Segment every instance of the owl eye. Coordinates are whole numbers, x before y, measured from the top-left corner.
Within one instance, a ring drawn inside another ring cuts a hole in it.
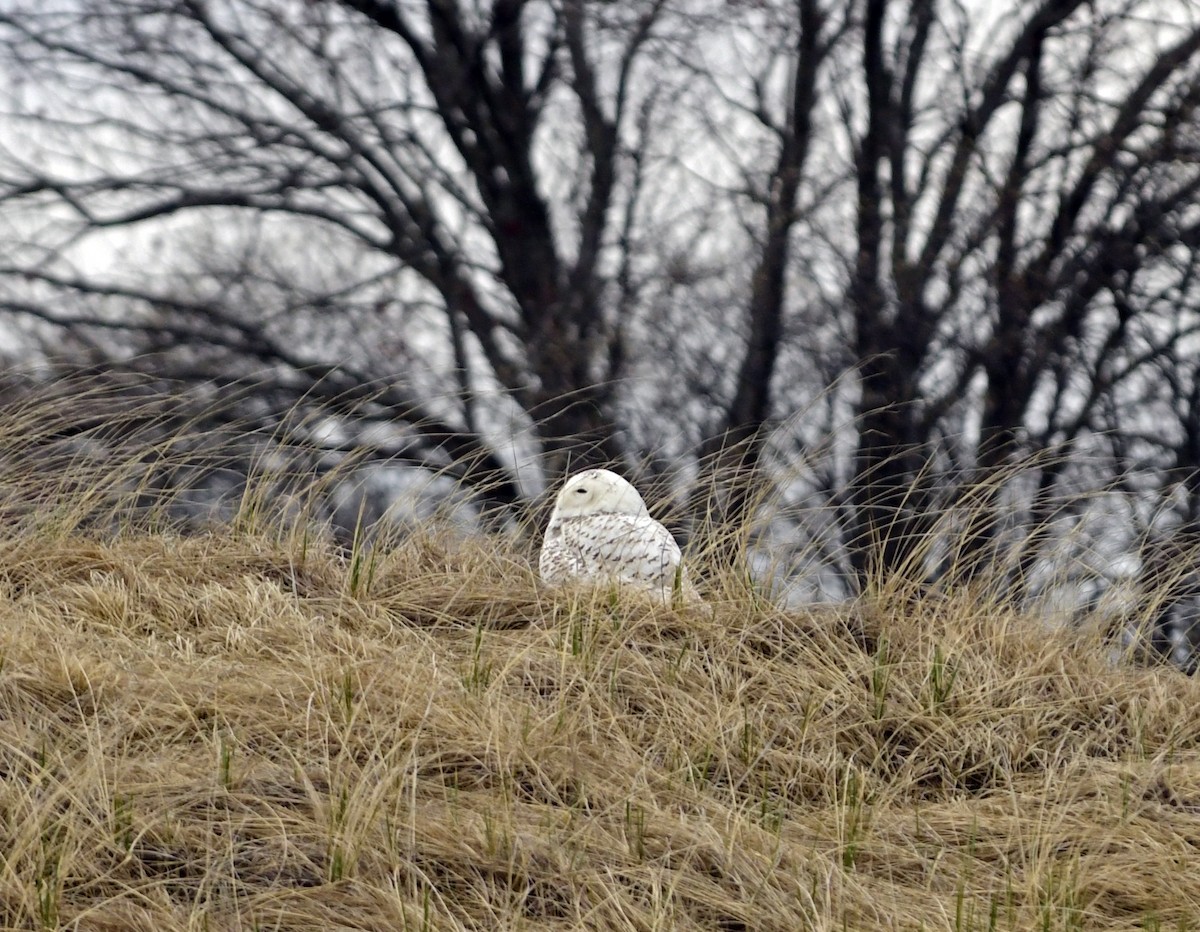
[[[584,487],[580,487],[575,489],[576,494],[587,494],[588,490]]]

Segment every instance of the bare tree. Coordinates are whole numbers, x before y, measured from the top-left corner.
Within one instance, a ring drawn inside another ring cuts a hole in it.
[[[861,82],[866,99],[847,104],[863,129],[852,134],[856,181],[855,250],[846,294],[854,315],[853,355],[860,365],[862,393],[853,489],[852,538],[869,544],[854,550],[856,568],[894,571],[911,563],[930,527],[931,501],[947,487],[937,479],[938,433],[962,432],[967,412],[980,418],[969,484],[1022,456],[1075,443],[1084,432],[1109,430],[1102,400],[1120,398],[1120,384],[1195,333],[1195,316],[1178,325],[1194,292],[1178,293],[1185,306],[1164,307],[1161,291],[1181,263],[1190,279],[1196,260],[1194,144],[1182,142],[1184,126],[1193,137],[1200,27],[1182,7],[1165,10],[1161,36],[1142,32],[1140,53],[1119,65],[1112,56],[1137,28],[1133,6],[1054,1],[1030,5],[994,27],[986,53],[972,52],[969,31],[930,1],[899,5],[876,0],[865,4],[861,24]],[[980,546],[999,523],[983,508],[970,537]],[[1151,340],[1139,354],[1134,330]]]
[[[214,344],[296,372],[318,372],[301,384],[341,396],[390,374],[381,364],[360,372],[339,359],[334,366],[297,340],[292,327],[273,328],[259,315],[206,297],[181,301],[144,278],[121,285],[69,270],[81,240],[170,218],[218,212],[219,223],[236,223],[234,213],[284,218],[320,227],[320,237],[355,243],[370,256],[371,277],[307,297],[311,305],[337,306],[381,283],[395,291],[379,301],[428,300],[437,303],[462,385],[493,384],[532,419],[553,472],[564,470],[568,451],[588,461],[621,458],[611,401],[621,324],[604,299],[614,279],[611,257],[619,219],[637,193],[622,140],[633,108],[647,105],[634,94],[635,72],[666,17],[661,1],[613,12],[572,2],[555,8],[503,1],[482,12],[434,2],[417,11],[387,3],[112,3],[24,8],[2,14],[8,58],[29,77],[85,76],[98,95],[80,104],[64,80],[49,85],[64,98],[33,101],[30,111],[47,109],[64,147],[107,134],[126,146],[113,160],[8,153],[3,199],[10,210],[62,212],[59,236],[4,271],[58,294],[125,299],[131,307],[106,323],[172,340]],[[457,462],[484,463],[480,487],[511,488],[479,436],[471,437],[476,392],[461,391],[449,422],[394,382],[384,391],[368,389],[390,416],[416,424]],[[552,208],[538,159],[562,155],[563,136],[579,131],[583,146],[551,179],[575,190]],[[39,304],[13,300],[9,310],[38,313]]]

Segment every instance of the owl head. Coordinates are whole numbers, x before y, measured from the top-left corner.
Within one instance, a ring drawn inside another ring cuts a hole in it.
[[[551,520],[584,515],[615,514],[638,516],[648,514],[647,508],[641,496],[631,484],[615,473],[604,469],[590,469],[572,476],[567,480],[558,494]]]

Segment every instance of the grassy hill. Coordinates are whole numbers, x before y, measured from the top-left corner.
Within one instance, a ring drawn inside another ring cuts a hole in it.
[[[133,531],[108,539],[42,529],[0,543],[0,926],[110,930],[331,929],[473,930],[1184,929],[1200,927],[1200,685],[1171,669],[1142,669],[1111,655],[1094,634],[1057,632],[968,598],[916,601],[885,592],[858,604],[787,613],[749,594],[678,612],[604,590],[540,591],[526,563],[489,546],[428,536],[352,558],[310,537],[225,531],[189,538]]]

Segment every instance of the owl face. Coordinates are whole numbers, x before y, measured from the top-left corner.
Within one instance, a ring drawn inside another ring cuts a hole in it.
[[[647,508],[639,493],[625,480],[614,472],[602,469],[590,469],[569,478],[557,496],[552,519],[601,514],[647,515]]]

